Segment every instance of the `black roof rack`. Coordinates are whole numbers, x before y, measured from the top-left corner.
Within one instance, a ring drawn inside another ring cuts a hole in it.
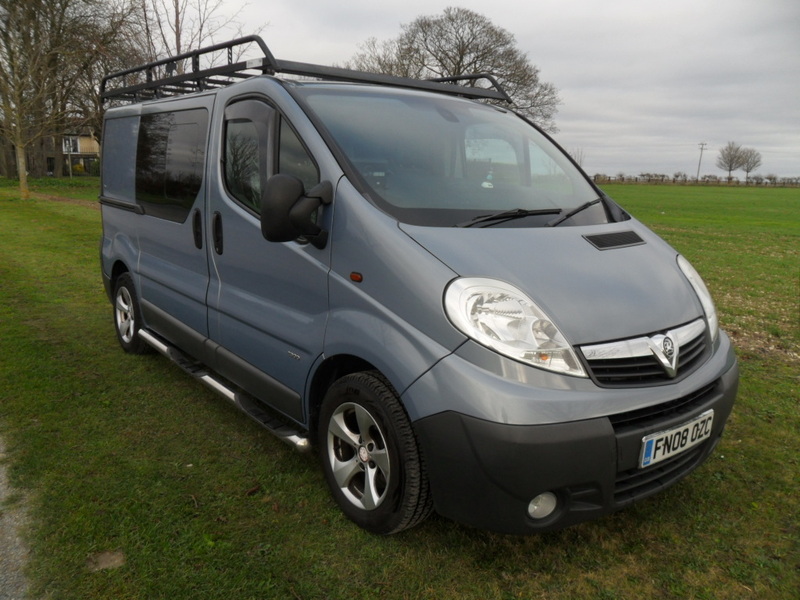
[[[427,80],[414,79],[276,59],[260,36],[247,36],[230,41],[199,49],[108,75],[103,78],[100,91],[102,101],[115,100],[121,102],[136,103],[151,99],[175,96],[227,86],[240,80],[258,75],[283,73],[334,81],[342,81],[410,88],[452,94],[475,99],[499,100],[511,103],[511,99],[500,84],[492,75],[485,73]],[[259,58],[234,62],[234,48],[254,43],[258,45],[264,55]],[[222,51],[227,51],[227,63],[216,67],[201,68],[201,58]],[[491,88],[456,85],[463,80],[472,84],[480,80],[487,80]],[[189,63],[183,72],[179,72],[180,63]]]

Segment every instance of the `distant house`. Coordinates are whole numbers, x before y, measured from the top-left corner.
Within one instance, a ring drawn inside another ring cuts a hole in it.
[[[99,175],[99,145],[89,129],[75,128],[60,136],[49,135],[41,137],[28,146],[26,153],[28,175],[35,178],[48,176]],[[17,177],[16,157],[15,148],[9,139],[0,137],[0,177]]]
[[[62,153],[63,175],[99,174],[99,157],[100,147],[96,139],[88,132],[64,134],[62,138]],[[57,162],[54,151],[52,156],[47,156],[47,170],[48,174],[54,174]]]

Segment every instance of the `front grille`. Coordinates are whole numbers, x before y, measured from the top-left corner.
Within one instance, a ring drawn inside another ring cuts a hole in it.
[[[644,356],[621,359],[614,359],[589,361],[590,368],[595,379],[602,385],[617,385],[659,382],[669,380],[664,369],[653,356]]]
[[[620,359],[602,359],[589,361],[589,365],[594,376],[599,384],[609,386],[649,384],[667,382],[673,379],[669,377],[655,356],[651,354],[650,356],[643,356]],[[701,334],[680,348],[678,367],[678,377],[691,370],[703,354],[705,349],[705,336]]]
[[[641,469],[637,468],[619,473],[615,482],[614,495],[614,500],[617,506],[623,506],[648,496],[670,485],[690,472],[698,465],[711,439],[690,450],[649,468]]]
[[[680,414],[693,412],[699,407],[707,402],[716,389],[717,382],[715,382],[675,400],[628,412],[611,415],[609,419],[616,433],[631,427],[644,428],[654,423],[668,419]]]
[[[700,320],[667,333],[675,339],[678,351],[677,373],[672,378],[652,350],[647,337],[582,347],[583,353],[591,375],[598,385],[608,387],[625,387],[662,384],[683,377],[691,372],[702,362],[707,346],[704,323]]]

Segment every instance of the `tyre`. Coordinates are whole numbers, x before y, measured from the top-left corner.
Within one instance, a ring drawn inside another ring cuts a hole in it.
[[[113,309],[115,329],[119,343],[126,352],[134,354],[143,354],[151,352],[151,348],[139,335],[139,330],[141,326],[141,315],[136,292],[130,273],[124,273],[118,277],[114,288],[113,301]]]
[[[404,409],[391,385],[378,372],[364,372],[345,376],[333,384],[326,394],[321,407],[317,441],[325,477],[337,503],[346,516],[361,527],[375,534],[392,534],[414,526],[424,520],[432,511],[432,502],[424,462],[420,454],[416,439]]]

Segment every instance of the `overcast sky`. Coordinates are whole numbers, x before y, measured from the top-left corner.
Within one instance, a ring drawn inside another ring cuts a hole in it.
[[[556,117],[556,140],[569,151],[581,150],[587,173],[624,174],[685,172],[693,177],[697,172],[701,142],[706,142],[700,174],[725,175],[714,165],[720,148],[730,140],[759,151],[762,157],[761,175],[800,176],[800,0],[406,0],[252,0],[237,16],[247,32],[263,23],[262,36],[277,58],[322,64],[343,63],[358,51],[359,44],[373,36],[381,40],[396,36],[401,26],[421,15],[436,15],[449,5],[474,9],[514,35],[519,47],[540,70],[541,80],[555,84],[562,102]],[[231,0],[227,7],[242,6],[238,0]]]

